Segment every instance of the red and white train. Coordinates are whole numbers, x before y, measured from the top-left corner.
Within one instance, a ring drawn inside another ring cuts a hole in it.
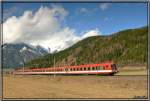
[[[26,69],[28,68],[23,69],[19,69],[14,71],[13,73],[16,74],[100,74],[109,75],[113,75],[118,72],[118,70],[116,66],[117,65],[112,62],[105,62],[107,63],[94,64],[90,64],[80,65],[72,66],[56,67],[42,68]]]

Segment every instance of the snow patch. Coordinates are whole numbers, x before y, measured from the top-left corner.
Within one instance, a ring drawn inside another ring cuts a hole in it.
[[[33,53],[37,54],[37,52],[33,50],[29,49],[27,50]]]
[[[27,50],[27,47],[24,47],[19,51],[22,52],[24,51]]]
[[[5,47],[1,47],[4,49],[8,46],[3,46]]]

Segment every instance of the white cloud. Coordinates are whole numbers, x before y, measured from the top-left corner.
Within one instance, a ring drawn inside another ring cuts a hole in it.
[[[108,3],[101,3],[100,5],[100,9],[103,10],[109,9],[107,8],[111,5]]]
[[[89,8],[81,7],[83,8],[78,8],[76,11],[77,16],[79,14],[85,14],[90,13],[94,10],[90,9],[87,9]]]
[[[89,10],[86,8],[81,8],[80,11],[82,13],[87,13]]]
[[[87,32],[84,34],[83,33],[82,39],[85,38],[93,36],[97,36],[102,34],[101,33],[98,29],[94,29],[96,30],[91,30]]]
[[[61,27],[61,22],[69,13],[63,7],[54,5],[53,4],[52,8],[44,7],[40,7],[38,11],[34,13],[31,11],[25,11],[23,15],[19,17],[17,17],[13,16],[7,19],[3,24],[3,35],[4,43],[17,43],[22,42],[34,45],[40,45],[46,48],[50,47],[51,51],[52,52],[56,50],[61,50],[66,48],[72,45],[78,41],[84,38],[91,36],[99,35],[101,34],[97,29],[93,30],[89,30],[88,32],[82,33],[84,34],[80,37],[75,33],[75,29],[72,29],[68,27],[62,28]]]
[[[51,51],[57,50],[61,50],[66,48],[72,45],[76,42],[80,40],[80,38],[75,35],[74,30],[67,27],[65,28],[60,31],[53,34],[54,35],[50,37],[46,40],[41,40],[39,41],[40,45],[46,48],[48,48],[48,45],[50,47]],[[31,44],[35,45],[37,44],[37,43],[36,41]]]
[[[19,17],[18,18],[14,16],[7,19],[3,25],[4,31],[4,42],[18,42],[22,41],[27,42],[32,42],[33,39],[37,40],[41,40],[46,39],[52,35],[52,33],[53,33],[60,29],[60,23],[63,18],[67,15],[67,13],[63,8],[59,7],[55,7],[52,9],[46,7],[42,7],[34,14],[33,15],[32,11],[25,11],[23,15]]]

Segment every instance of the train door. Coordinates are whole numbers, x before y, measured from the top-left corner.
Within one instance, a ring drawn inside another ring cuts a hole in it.
[[[69,69],[70,68],[65,68],[65,72],[68,73]]]

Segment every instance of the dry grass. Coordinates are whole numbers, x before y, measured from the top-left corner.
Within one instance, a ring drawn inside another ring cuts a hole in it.
[[[115,74],[118,75],[147,75],[148,71],[146,66],[126,66],[124,67],[123,67],[119,69],[119,73]]]
[[[19,75],[4,75],[3,82],[3,98],[133,98],[136,96],[146,96],[147,98],[147,77],[145,76],[57,76],[54,80],[53,76],[41,75],[25,75],[27,76]]]

